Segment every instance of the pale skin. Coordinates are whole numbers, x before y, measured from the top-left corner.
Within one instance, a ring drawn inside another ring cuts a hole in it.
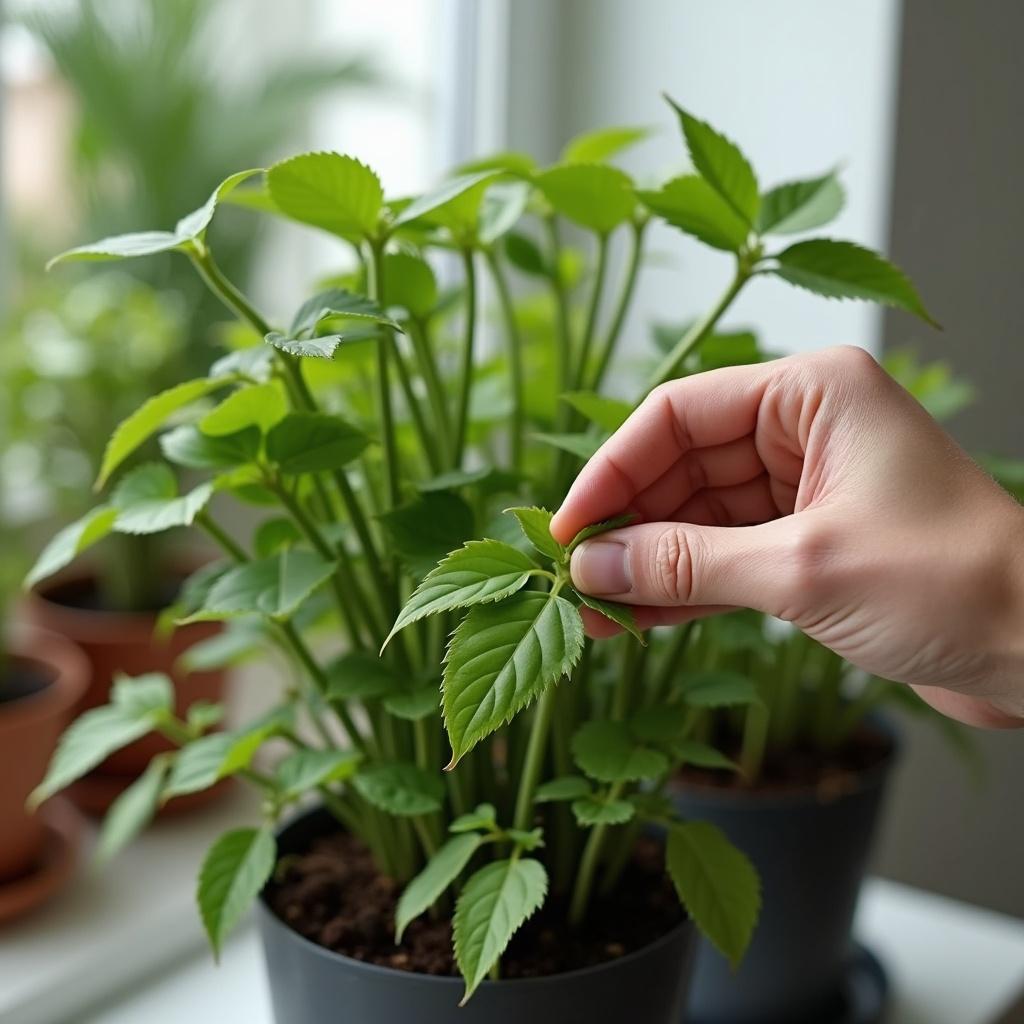
[[[636,523],[586,542],[573,553],[571,568],[574,583],[582,592],[633,605],[641,628],[679,623],[734,607],[751,607],[791,622],[863,670],[910,685],[937,710],[967,724],[991,728],[1024,727],[1024,509],[980,469],[911,397],[861,349],[842,347],[753,366],[721,369],[665,384],[656,389],[584,467],[552,522],[552,534],[565,544],[585,525],[628,512],[636,514]],[[619,629],[596,613],[584,610],[589,634],[606,637]]]

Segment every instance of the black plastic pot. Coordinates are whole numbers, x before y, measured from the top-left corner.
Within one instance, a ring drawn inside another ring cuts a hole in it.
[[[336,953],[312,943],[284,924],[261,898],[257,912],[267,966],[276,1024],[541,1024],[620,1024],[631,1019],[648,1024],[677,1024],[682,1014],[697,935],[689,920],[644,949],[599,966],[544,978],[483,983],[465,1008],[457,1007],[464,989],[461,979],[421,975],[368,964]],[[337,828],[337,824],[319,808],[298,818],[278,832],[278,848],[281,855],[306,849],[314,837]]]
[[[762,877],[763,903],[760,919],[748,952],[738,971],[733,973],[725,959],[706,942],[700,942],[684,1020],[692,1024],[825,1024],[842,1014],[840,994],[852,951],[851,928],[886,783],[898,750],[895,736],[887,729],[881,730],[892,745],[887,756],[855,778],[854,784],[831,794],[822,788],[772,793],[680,784],[670,795],[684,817],[713,822],[752,859]]]

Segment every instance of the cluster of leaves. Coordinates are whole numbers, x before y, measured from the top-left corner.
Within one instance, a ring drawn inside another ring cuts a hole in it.
[[[548,887],[567,897],[570,927],[582,927],[597,890],[614,887],[643,827],[667,828],[666,865],[687,912],[733,963],[749,941],[760,903],[756,875],[746,858],[709,825],[677,821],[663,789],[684,763],[731,771],[733,765],[699,733],[709,708],[740,714],[761,699],[749,678],[708,665],[684,671],[689,631],[645,646],[627,609],[576,592],[567,571],[574,545],[624,520],[595,524],[564,547],[550,536],[548,511],[520,501],[558,502],[578,466],[633,408],[602,393],[636,286],[648,225],[655,216],[735,258],[736,278],[710,312],[669,342],[650,383],[732,348],[715,326],[751,276],[767,274],[830,297],[869,298],[925,314],[908,280],[882,258],[851,243],[810,238],[768,255],[763,237],[818,228],[838,212],[843,196],[834,174],[762,192],[745,156],[713,128],[677,109],[695,173],[645,191],[608,161],[645,133],[617,127],[574,139],[555,166],[542,169],[526,154],[504,153],[460,169],[433,193],[389,200],[374,172],[350,156],[314,152],[234,175],[172,229],[107,238],[62,254],[55,262],[179,253],[248,329],[248,342],[216,362],[210,372],[151,397],[115,431],[101,461],[99,487],[120,476],[107,499],[45,549],[30,581],[55,572],[109,531],[143,534],[191,525],[205,531],[226,555],[190,578],[169,618],[225,622],[224,632],[185,655],[190,668],[230,664],[270,647],[283,653],[294,678],[279,712],[241,730],[216,731],[205,708],[182,722],[144,696],[165,686],[149,680],[121,684],[110,707],[92,712],[68,731],[40,795],[51,793],[138,731],[156,727],[180,744],[113,808],[108,850],[140,826],[159,799],[238,773],[265,793],[265,824],[221,838],[200,873],[200,905],[214,948],[273,871],[273,824],[302,794],[312,793],[370,847],[381,870],[406,883],[397,928],[455,894],[455,954],[470,993],[494,969],[515,928],[541,905]],[[341,239],[356,265],[298,308],[286,327],[269,323],[219,269],[206,235],[219,206],[226,201],[310,225]],[[477,352],[479,270],[493,281],[506,345],[496,356]],[[617,643],[591,645],[583,636],[581,605],[607,616],[625,631]],[[266,517],[246,540],[221,510],[230,499],[263,508]],[[429,257],[437,250],[457,256],[463,275],[452,294],[439,289]],[[616,300],[604,303],[612,248],[625,237],[629,250]],[[125,469],[128,458],[157,434],[164,461]],[[291,751],[270,774],[254,758],[271,738]],[[325,659],[318,638],[342,635],[346,653]],[[513,302],[509,270],[534,294]],[[580,231],[583,248],[562,240],[566,221]]]

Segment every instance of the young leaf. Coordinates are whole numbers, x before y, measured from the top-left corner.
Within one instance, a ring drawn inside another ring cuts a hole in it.
[[[339,288],[331,288],[318,293],[305,301],[296,312],[289,329],[291,337],[303,337],[326,320],[346,318],[385,325],[400,331],[402,326],[389,317],[377,303],[365,296]]]
[[[194,425],[186,424],[174,428],[160,436],[159,441],[161,452],[167,460],[177,465],[192,469],[205,470],[223,469],[250,463],[259,454],[260,436],[259,428],[251,427],[233,434],[214,437],[206,436]]]
[[[832,221],[842,210],[845,199],[844,191],[834,171],[815,179],[788,183],[777,186],[762,196],[761,206],[756,227],[759,234],[794,234],[822,226]]]
[[[444,892],[458,878],[482,843],[481,837],[474,833],[453,836],[434,854],[420,873],[408,883],[399,900],[396,909],[396,944],[400,943],[404,932],[409,923],[432,906]]]
[[[916,315],[934,327],[940,327],[924,307],[916,290],[903,272],[876,253],[850,242],[827,239],[814,239],[794,244],[778,255],[774,273],[790,283],[828,298],[868,300],[901,309]]]
[[[263,168],[253,168],[234,173],[220,183],[207,200],[203,206],[181,218],[175,228],[175,235],[183,241],[202,239],[214,216],[217,206],[241,184],[258,174],[264,174]]]
[[[595,720],[586,723],[574,734],[571,745],[573,757],[578,767],[590,777],[601,782],[626,782],[658,778],[669,768],[668,760],[661,752],[641,745],[634,739],[625,723],[616,721]]]
[[[522,588],[532,574],[539,572],[537,565],[525,554],[510,545],[497,541],[485,540],[469,542],[443,559],[422,581],[400,613],[385,643],[404,627],[431,614],[505,598]]]
[[[444,786],[440,779],[411,763],[401,762],[385,762],[371,765],[360,771],[353,779],[353,785],[368,802],[390,814],[401,816],[415,816],[433,813],[441,808],[444,794]]]
[[[699,173],[743,220],[748,227],[752,227],[758,215],[760,199],[757,179],[747,159],[736,145],[705,122],[698,120],[680,107],[670,98],[666,97],[678,115],[692,162]]]
[[[260,829],[244,828],[225,833],[210,848],[201,867],[197,896],[201,916],[215,956],[219,957],[224,939],[259,894],[272,873],[276,857],[276,843],[268,826]]]
[[[267,173],[268,190],[275,205],[284,214],[292,219],[318,227],[346,238],[361,238],[374,234],[383,202],[383,192],[379,180],[374,172],[354,158],[330,152],[314,152],[293,157],[274,165]]]
[[[266,456],[283,474],[288,475],[341,469],[360,455],[370,442],[364,433],[334,415],[315,412],[290,412],[268,431],[266,439]]]
[[[460,1005],[464,1005],[498,960],[516,931],[543,904],[547,889],[547,875],[541,863],[528,857],[494,862],[477,871],[469,880],[459,897],[454,918],[454,939],[456,960],[466,983],[466,990]]]
[[[116,428],[106,448],[96,486],[101,488],[123,461],[165,424],[175,412],[205,396],[228,385],[230,380],[203,378],[181,383],[149,399]]]
[[[670,180],[659,190],[638,190],[637,196],[648,209],[682,231],[715,248],[736,253],[746,241],[750,227],[704,178],[691,175],[685,175]]]
[[[172,471],[164,463],[146,463],[135,468],[123,478],[113,492],[111,502],[119,512],[113,528],[120,533],[141,535],[158,533],[173,528],[191,525],[200,511],[206,506],[213,494],[213,484],[203,483],[184,496],[178,496],[177,482]]]
[[[168,781],[163,791],[163,799],[168,800],[174,797],[202,791],[212,786],[226,774],[223,769],[226,758],[234,742],[234,737],[229,733],[212,733],[193,741],[180,749],[175,756]]]
[[[623,424],[633,411],[633,404],[621,400],[600,395],[590,391],[578,391],[563,394],[560,397],[593,423],[609,433],[616,431]]]
[[[635,815],[635,806],[627,800],[606,800],[593,796],[588,796],[572,802],[572,810],[575,818],[581,826],[588,827],[603,825],[615,826],[627,823]]]
[[[624,172],[604,164],[594,163],[576,163],[557,166],[539,174],[535,180],[537,186],[555,210],[581,226],[600,234],[606,234],[631,217],[635,206],[631,180]]]
[[[589,781],[581,776],[562,776],[538,786],[534,795],[534,802],[538,803],[577,800],[591,795],[592,787]]]
[[[472,510],[465,500],[453,493],[441,491],[421,494],[412,500],[380,516],[380,520],[392,542],[395,552],[415,576],[426,577],[437,567],[439,562],[465,542],[473,534],[475,524]]]
[[[443,706],[445,725],[453,751],[450,769],[468,750],[511,718],[575,665],[583,648],[583,627],[578,611],[564,598],[538,593],[518,594],[498,604],[476,605],[454,631],[447,653],[443,681]]]
[[[487,189],[484,194],[479,213],[478,239],[482,246],[491,246],[515,226],[520,220],[527,207],[531,192],[531,186],[528,182],[514,181],[513,182],[497,183]]]
[[[524,273],[534,277],[551,278],[552,270],[540,248],[530,237],[518,232],[510,232],[505,236],[504,243],[505,253],[510,263]]]
[[[630,606],[598,598],[576,591],[575,592],[583,604],[615,623],[635,637],[643,646],[647,646],[647,641],[637,625],[634,610]]]
[[[761,905],[760,880],[752,864],[726,837],[717,827],[702,821],[673,825],[669,832],[666,853],[666,866],[682,903],[701,931],[729,960],[733,967],[737,967],[749,943]]]
[[[268,713],[246,727],[234,732],[232,742],[227,750],[220,768],[222,775],[231,775],[250,766],[255,755],[261,746],[268,740],[294,727],[294,708],[290,705],[276,707]]]
[[[142,775],[118,796],[110,807],[103,821],[94,855],[95,861],[100,864],[107,863],[139,834],[153,818],[158,808],[162,786],[169,767],[167,760],[159,756],[152,759]]]
[[[457,176],[446,181],[435,190],[418,198],[408,205],[395,219],[395,225],[399,226],[424,218],[459,231],[475,231],[478,216],[485,189],[498,175],[496,171],[486,170]]]
[[[402,678],[387,664],[371,654],[352,650],[334,661],[328,669],[329,688],[326,695],[328,699],[342,701],[350,699],[366,700],[377,699],[401,690],[403,683]]]
[[[587,433],[535,433],[531,435],[532,439],[544,443],[573,455],[585,462],[594,455],[603,442],[601,438],[593,436]]]
[[[496,829],[496,809],[492,804],[482,803],[477,806],[474,811],[457,817],[449,826],[449,832],[456,834],[474,831],[490,831]]]
[[[583,528],[571,541],[567,549],[570,555],[584,541],[607,532],[627,526],[634,522],[636,518],[635,514],[630,513],[621,515]]]
[[[384,283],[387,305],[403,307],[414,317],[421,319],[428,318],[438,304],[438,288],[434,271],[425,259],[405,252],[387,253],[384,258]]]
[[[566,145],[562,153],[561,162],[567,164],[579,163],[590,164],[604,162],[635,145],[652,134],[650,128],[638,126],[614,126],[579,134]]]
[[[440,708],[440,690],[437,684],[425,684],[406,692],[394,693],[384,698],[383,707],[387,713],[408,721],[417,721],[434,715]]]
[[[360,760],[360,753],[349,750],[298,750],[287,757],[277,767],[275,778],[284,799],[298,798],[318,787],[350,778],[355,772]]]
[[[566,552],[564,547],[551,536],[550,529],[552,513],[539,507],[515,507],[504,510],[515,516],[524,535],[533,547],[540,553],[558,563],[564,563],[566,559]]]
[[[210,436],[232,435],[251,427],[257,427],[263,434],[284,418],[288,411],[287,401],[281,387],[276,382],[242,387],[233,392],[199,422],[201,432]]]
[[[24,581],[25,589],[30,588],[69,565],[79,554],[109,534],[118,515],[117,509],[103,505],[92,510],[80,519],[62,529],[53,537],[40,554]]]
[[[760,701],[756,687],[750,679],[738,673],[724,670],[711,670],[688,673],[681,677],[680,695],[685,702],[692,707],[711,708],[752,704]]]

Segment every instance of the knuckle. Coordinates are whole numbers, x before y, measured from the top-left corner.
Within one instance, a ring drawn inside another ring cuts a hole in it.
[[[667,604],[689,604],[695,592],[697,561],[695,557],[696,545],[686,530],[677,527],[665,530],[659,535],[655,544],[653,563],[654,578],[653,584]]]
[[[833,365],[837,364],[843,368],[844,372],[852,376],[872,376],[878,371],[879,365],[872,355],[866,350],[858,346],[846,344],[834,347],[827,350],[832,359]]]
[[[839,538],[835,529],[828,524],[816,522],[794,524],[785,553],[786,581],[789,591],[807,600],[834,583],[837,550]]]

